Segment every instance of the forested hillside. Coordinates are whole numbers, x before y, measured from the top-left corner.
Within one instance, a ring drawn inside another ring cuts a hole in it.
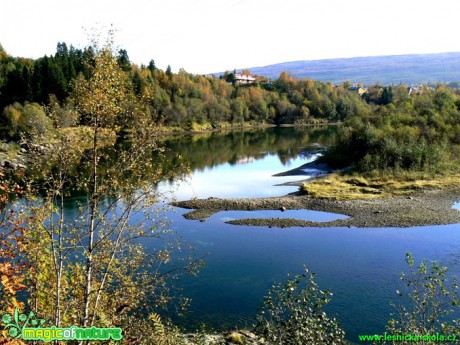
[[[185,129],[201,129],[250,124],[292,124],[340,121],[350,114],[365,111],[368,107],[356,93],[348,91],[346,87],[336,87],[331,84],[293,78],[287,73],[282,73],[278,79],[262,84],[238,86],[231,82],[231,75],[226,79],[190,74],[183,70],[173,74],[169,66],[165,71],[156,67],[153,59],[148,66],[131,64],[126,50],[120,50],[117,54],[118,63],[125,73],[132,90],[132,97],[140,101],[146,107],[146,114],[155,119],[160,125]],[[91,60],[95,52],[90,48],[81,50],[59,42],[55,55],[42,57],[36,60],[10,57],[2,48],[0,52],[0,94],[1,132],[9,138],[17,139],[23,133],[31,132],[33,127],[39,127],[43,130],[50,126],[59,127],[68,127],[85,124],[85,119],[79,117],[73,108],[71,93],[76,78],[88,78],[88,66],[86,62]]]
[[[425,169],[439,163],[452,161],[460,141],[460,91],[458,83],[421,85],[414,88],[407,85],[387,86],[376,84],[357,90],[348,80],[339,85],[294,77],[283,71],[275,81],[263,77],[260,82],[242,85],[235,83],[235,73],[226,72],[221,78],[190,74],[183,70],[173,74],[169,65],[164,71],[156,66],[153,59],[147,66],[132,64],[125,49],[114,53],[128,93],[120,104],[125,114],[117,127],[121,133],[140,127],[146,120],[155,122],[164,130],[199,130],[247,125],[274,124],[306,124],[344,122],[335,150],[328,155],[330,161],[342,166],[356,163],[363,171],[381,168]],[[4,144],[32,140],[46,142],[47,134],[56,129],[91,125],[87,116],[74,106],[78,101],[75,85],[88,78],[96,52],[90,47],[80,50],[59,42],[55,55],[35,60],[11,57],[0,47],[0,133]]]

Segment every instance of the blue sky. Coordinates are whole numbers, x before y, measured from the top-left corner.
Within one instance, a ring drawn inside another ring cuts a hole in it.
[[[36,58],[54,53],[57,42],[65,42],[81,48],[88,44],[84,28],[113,24],[118,30],[116,41],[119,46],[126,49],[132,62],[145,65],[153,58],[158,67],[165,69],[168,64],[176,71],[181,68],[193,73],[207,73],[290,61],[345,57],[460,51],[460,43],[457,26],[460,0],[281,0],[98,0],[1,0],[0,42],[10,55]]]

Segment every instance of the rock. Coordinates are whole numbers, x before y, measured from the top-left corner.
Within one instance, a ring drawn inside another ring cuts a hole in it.
[[[278,209],[283,212],[286,211],[286,207],[283,206]]]
[[[240,331],[240,333],[251,339],[257,339],[256,335],[254,333],[247,331],[244,330]]]

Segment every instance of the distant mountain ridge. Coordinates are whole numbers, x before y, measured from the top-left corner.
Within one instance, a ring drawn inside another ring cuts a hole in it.
[[[253,74],[262,75],[274,79],[278,78],[282,71],[287,71],[296,77],[338,83],[348,80],[353,83],[362,83],[367,84],[379,82],[383,84],[391,83],[395,84],[404,83],[422,83],[449,82],[460,81],[460,52],[452,52],[448,53],[399,55],[332,59],[296,61],[282,63],[259,67],[248,68]]]

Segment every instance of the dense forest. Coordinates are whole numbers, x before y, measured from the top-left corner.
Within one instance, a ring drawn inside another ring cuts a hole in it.
[[[155,118],[160,125],[189,129],[260,123],[275,124],[292,124],[339,121],[354,113],[360,113],[367,108],[358,95],[342,87],[335,87],[330,84],[292,78],[288,73],[282,73],[276,81],[248,86],[236,86],[229,81],[234,73],[229,73],[228,78],[217,78],[190,74],[183,70],[172,74],[170,66],[164,71],[156,67],[153,59],[147,66],[131,64],[126,50],[119,50],[117,58],[119,65],[128,76],[128,81],[132,84],[133,95],[147,105],[148,115]],[[66,127],[85,124],[84,119],[79,118],[73,110],[70,94],[75,80],[80,77],[87,78],[88,70],[85,61],[92,58],[94,52],[89,48],[81,50],[59,42],[55,55],[34,60],[11,57],[0,47],[0,109],[2,109],[1,130],[11,138],[17,138],[20,131],[28,133],[33,122],[40,122],[43,127],[49,126]]]
[[[164,71],[156,66],[153,59],[147,66],[132,64],[126,50],[122,49],[115,53],[116,61],[126,77],[131,101],[124,105],[126,112],[131,112],[130,120],[120,125],[135,129],[146,116],[166,130],[198,130],[247,125],[272,124],[307,124],[343,122],[336,146],[329,151],[328,160],[337,166],[354,165],[361,171],[386,168],[424,169],[428,166],[438,166],[440,162],[454,159],[457,148],[460,143],[460,89],[457,83],[430,85],[419,85],[415,88],[404,85],[369,85],[362,96],[347,82],[337,85],[305,79],[298,79],[283,71],[277,80],[262,79],[263,82],[246,85],[235,85],[235,74],[227,72],[221,77],[194,75],[182,70],[173,74],[169,65]],[[54,56],[45,56],[36,60],[11,57],[0,45],[0,135],[6,142],[19,142],[24,139],[44,141],[47,133],[53,129],[88,125],[86,118],[75,109],[74,84],[80,79],[87,79],[95,53],[92,48],[78,49],[59,42]]]
[[[460,143],[460,101],[457,88],[451,88],[457,84],[439,85],[434,89],[426,86],[413,93],[409,93],[405,86],[400,86],[392,89],[389,98],[385,93],[385,89],[381,90],[374,88],[370,89],[365,98],[371,104],[381,104],[373,107],[373,111],[366,114],[354,114],[346,119],[340,131],[335,146],[329,150],[327,157],[328,161],[342,167],[353,163],[356,169],[362,172],[397,170],[428,171],[432,173],[440,173],[451,172],[455,170],[458,162]]]

